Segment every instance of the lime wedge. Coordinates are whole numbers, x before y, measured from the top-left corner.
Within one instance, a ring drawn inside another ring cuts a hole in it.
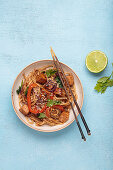
[[[91,52],[87,55],[86,60],[86,66],[88,69],[90,71],[94,73],[98,73],[104,70],[107,65],[108,61],[107,56],[102,52],[98,50],[96,50]]]

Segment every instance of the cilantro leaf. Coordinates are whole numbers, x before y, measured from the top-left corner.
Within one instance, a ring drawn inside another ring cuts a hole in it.
[[[21,86],[18,86],[20,87],[16,90],[17,94],[19,94],[21,90]]]
[[[106,83],[107,80],[111,78],[109,77],[103,77],[101,78],[96,82],[101,83],[99,82],[103,83]]]
[[[47,106],[50,107],[52,107],[54,105],[58,105],[62,102],[60,101],[49,99],[48,100]]]
[[[101,91],[101,95],[103,92],[104,94],[107,88],[107,86],[104,86]]]
[[[102,84],[101,83],[97,83],[95,87],[93,88],[96,90],[98,91],[96,92],[101,92],[102,88]]]
[[[48,99],[48,101],[47,106],[50,107],[54,105],[54,101],[50,99]]]
[[[45,113],[39,113],[41,114],[37,117],[40,119],[42,119],[46,117]]]
[[[98,80],[96,86],[93,88],[99,93],[100,91],[102,95],[103,92],[104,94],[107,88],[108,87],[112,87],[113,85],[113,70],[112,73],[109,77],[103,77]],[[113,62],[112,65],[113,67]],[[112,80],[111,78],[112,76]]]
[[[63,88],[63,86],[59,76],[58,75],[55,79],[58,84],[59,84],[59,88]]]
[[[19,87],[16,91],[18,95],[19,95],[19,94],[21,91],[23,85],[23,81],[22,79],[21,86],[19,86]]]
[[[108,86],[112,87],[113,85],[113,79],[111,79],[105,84]]]
[[[50,69],[46,71],[46,74],[48,78],[53,75],[58,71],[56,70]]]

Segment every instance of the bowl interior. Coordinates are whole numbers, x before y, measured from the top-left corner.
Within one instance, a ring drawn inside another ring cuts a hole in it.
[[[21,82],[23,78],[23,72],[26,76],[27,75],[33,70],[37,68],[38,68],[48,65],[53,64],[53,61],[51,60],[40,60],[42,61],[38,61],[29,65],[22,70],[16,78],[15,82],[14,82],[12,90],[12,103],[15,111],[17,115],[23,123],[32,128],[39,131],[50,132],[57,131],[62,129],[66,127],[71,124],[74,120],[75,119],[73,113],[71,109],[70,112],[69,120],[65,123],[61,125],[51,126],[45,125],[41,126],[37,126],[34,124],[29,124],[26,119],[24,115],[19,111],[19,101],[18,96],[16,92],[16,91],[21,83]],[[76,88],[78,98],[77,101],[81,109],[83,102],[83,90],[82,85],[78,77],[71,68],[70,68],[66,65],[62,63],[61,63],[64,70],[64,71],[72,73],[74,77],[74,80]],[[75,111],[77,116],[78,114],[78,112],[75,106]]]

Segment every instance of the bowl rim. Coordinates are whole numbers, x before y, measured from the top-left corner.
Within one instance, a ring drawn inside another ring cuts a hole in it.
[[[14,101],[13,98],[13,92],[14,86],[16,82],[16,81],[19,76],[25,69],[34,64],[39,62],[54,61],[50,59],[46,60],[39,60],[32,63],[24,67],[20,73],[19,71],[19,73],[16,77],[13,84],[12,89],[11,95],[12,103],[13,108],[18,118],[27,126],[37,131],[44,132],[53,132],[61,130],[67,127],[73,123],[75,119],[74,117],[73,120],[72,120],[67,124],[66,125],[54,130],[46,130],[38,129],[34,127],[28,123],[26,123],[26,121],[22,119],[20,115],[18,113],[15,107]],[[82,108],[83,104],[84,97],[83,88],[82,84],[78,76],[70,67],[65,64],[61,62],[60,63],[67,67],[74,73],[78,80],[79,80],[82,92],[82,99],[80,109]],[[77,117],[79,114],[78,112]]]

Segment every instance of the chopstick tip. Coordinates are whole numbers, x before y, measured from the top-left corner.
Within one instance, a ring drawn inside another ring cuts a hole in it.
[[[84,138],[84,141],[86,141],[86,138]]]
[[[88,133],[89,137],[91,134],[89,131]]]

